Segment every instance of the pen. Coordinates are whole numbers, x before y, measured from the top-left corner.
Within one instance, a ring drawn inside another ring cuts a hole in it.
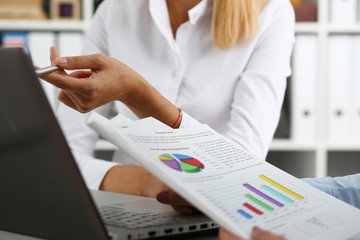
[[[60,67],[56,65],[51,65],[53,66],[50,66],[42,68],[35,70],[36,73],[38,77],[41,77],[42,75],[50,73],[61,69]]]

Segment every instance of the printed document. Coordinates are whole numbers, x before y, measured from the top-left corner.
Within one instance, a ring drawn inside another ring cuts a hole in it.
[[[120,116],[109,120],[93,112],[88,124],[99,132],[103,137],[128,153],[135,160],[141,163],[146,169],[195,206],[199,210],[222,226],[239,236],[249,238],[252,228],[256,226],[284,236],[287,239],[301,240],[308,239],[348,239],[359,234],[360,210],[341,201],[311,186],[264,161],[254,156],[233,141],[221,135],[206,125],[201,125],[191,128],[173,129],[152,118],[133,121]]]

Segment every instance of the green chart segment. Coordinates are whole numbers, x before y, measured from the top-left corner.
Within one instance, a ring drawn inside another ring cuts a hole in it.
[[[173,169],[181,172],[183,171],[189,173],[195,173],[200,172],[203,168],[204,170],[204,165],[198,160],[190,156],[181,154],[176,154],[172,153],[174,154],[163,154],[158,157],[160,161],[162,161],[164,164]]]

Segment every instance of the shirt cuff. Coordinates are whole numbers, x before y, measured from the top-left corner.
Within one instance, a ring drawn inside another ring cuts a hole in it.
[[[329,183],[330,179],[329,177],[324,177],[326,178],[306,178],[300,179],[303,181],[309,184],[318,189],[331,195],[332,195],[332,191],[331,186]]]
[[[358,183],[360,179],[360,173],[355,175],[351,175],[343,177],[329,178],[331,177],[317,178],[307,178],[302,180],[319,189],[345,202],[358,208],[360,208],[360,188]]]

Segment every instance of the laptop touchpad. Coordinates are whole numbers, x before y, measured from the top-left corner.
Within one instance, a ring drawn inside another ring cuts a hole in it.
[[[139,200],[127,202],[115,204],[110,204],[109,206],[121,208],[132,211],[141,212],[157,212],[161,213],[168,212],[174,212],[174,211],[170,206],[166,205],[160,203],[155,200],[149,199],[142,199],[140,200]]]

